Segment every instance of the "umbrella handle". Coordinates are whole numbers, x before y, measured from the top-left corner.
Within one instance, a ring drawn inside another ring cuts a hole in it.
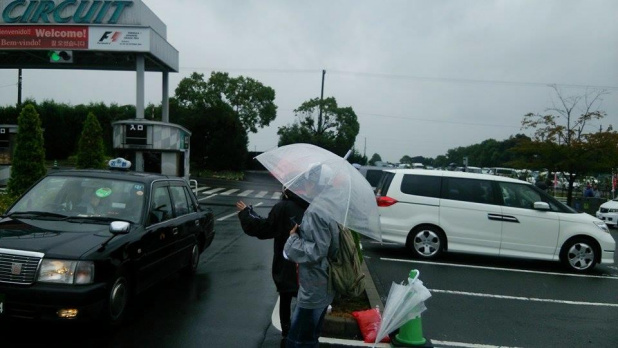
[[[419,277],[421,272],[415,269],[414,269],[412,270],[411,270],[409,274],[408,283],[411,284],[416,281]]]

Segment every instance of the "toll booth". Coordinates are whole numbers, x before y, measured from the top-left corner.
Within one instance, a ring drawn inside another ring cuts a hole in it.
[[[130,160],[135,171],[158,173],[182,177],[189,181],[190,167],[190,138],[191,132],[182,126],[170,123],[137,119],[118,121],[113,123],[113,146],[119,156]]]
[[[12,155],[16,137],[18,130],[18,126],[16,125],[0,124],[0,185],[6,185],[10,176],[10,170],[12,162]]]

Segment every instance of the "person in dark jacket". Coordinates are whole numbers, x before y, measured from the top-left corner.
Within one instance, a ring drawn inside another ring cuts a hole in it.
[[[241,201],[235,203],[239,211],[238,215],[244,234],[262,239],[274,239],[274,251],[272,267],[272,276],[280,298],[279,312],[283,339],[284,343],[291,325],[291,306],[292,298],[296,296],[298,291],[298,284],[296,264],[283,258],[283,248],[289,236],[290,229],[296,224],[301,222],[305,211],[310,204],[285,188],[280,201],[273,206],[267,218],[260,217],[252,208]]]

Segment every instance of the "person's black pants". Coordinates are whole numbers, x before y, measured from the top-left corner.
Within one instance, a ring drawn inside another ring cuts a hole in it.
[[[282,335],[284,338],[287,337],[291,324],[291,306],[292,300],[297,294],[293,292],[288,292],[286,293],[280,293],[279,313]]]

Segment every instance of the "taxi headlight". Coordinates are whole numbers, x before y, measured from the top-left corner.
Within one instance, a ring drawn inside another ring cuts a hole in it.
[[[43,259],[38,276],[37,281],[49,283],[72,284],[89,284],[93,282],[94,276],[94,263],[90,261],[52,260],[54,259]]]

